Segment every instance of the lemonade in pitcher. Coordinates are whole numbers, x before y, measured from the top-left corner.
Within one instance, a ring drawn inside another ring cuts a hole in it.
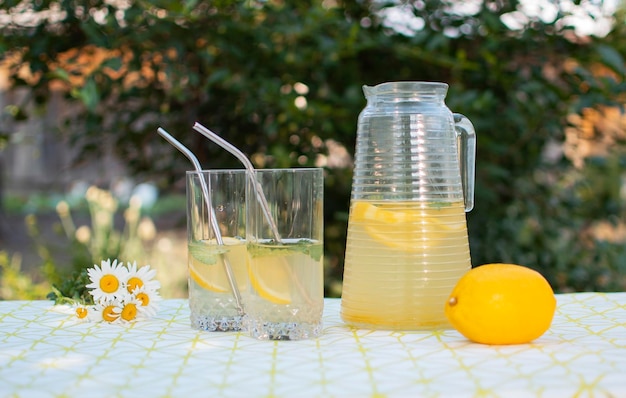
[[[224,266],[224,257],[229,261],[240,291],[244,291],[247,287],[246,246],[245,240],[231,237],[223,237],[224,245],[218,245],[215,240],[202,240],[188,243],[189,295],[189,302],[192,324],[196,329],[216,331],[240,330],[241,316],[238,311]]]
[[[445,301],[461,275],[471,267],[465,215],[465,206],[463,202],[444,202],[428,203],[404,201],[395,202],[389,201],[380,202],[361,200],[353,200],[350,210],[342,302],[342,317],[344,321],[358,327],[402,330],[431,329],[448,325],[443,310]],[[358,273],[358,278],[351,274]]]

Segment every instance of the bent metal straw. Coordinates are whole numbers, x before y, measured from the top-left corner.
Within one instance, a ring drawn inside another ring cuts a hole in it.
[[[244,310],[240,292],[239,291],[232,268],[228,259],[225,255],[220,254],[223,258],[224,269],[232,292],[235,300],[235,304],[240,315],[244,315]],[[196,156],[187,148],[162,128],[160,127],[156,130],[160,135],[181,152],[191,161],[196,171],[200,173],[202,168]],[[203,178],[200,178],[201,188],[203,193],[204,199],[210,214],[210,218],[211,226],[216,238],[217,243],[220,245],[224,245],[217,221],[214,208],[213,208],[207,186]]]
[[[256,170],[248,158],[236,147],[212,131],[197,122],[192,127],[197,131],[226,150],[232,154],[243,164],[247,171],[247,174],[251,181],[254,185],[257,199],[261,205],[265,217],[277,243],[282,243],[282,240],[278,231],[278,229],[269,209],[269,207],[260,183],[256,180]]]

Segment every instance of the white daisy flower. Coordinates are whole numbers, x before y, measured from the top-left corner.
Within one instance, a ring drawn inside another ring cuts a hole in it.
[[[116,260],[111,264],[110,260],[104,261],[101,262],[101,268],[94,264],[94,267],[87,270],[90,279],[92,283],[86,285],[86,288],[91,289],[90,293],[96,303],[103,299],[107,300],[116,298],[119,295],[120,289],[125,288],[128,278],[128,269]]]
[[[90,306],[84,305],[77,305],[75,306],[74,307],[74,311],[77,317],[80,321],[88,321],[89,319],[89,314],[92,312]]]
[[[160,288],[160,282],[152,279],[156,276],[157,270],[151,269],[149,264],[138,269],[136,262],[131,263],[127,263],[128,271],[128,280],[127,278],[126,286],[128,293],[133,293],[138,288],[144,287],[146,290],[155,291]]]
[[[158,309],[158,302],[162,300],[157,290],[153,290],[149,289],[144,285],[133,290],[133,296],[139,301],[140,305],[138,309],[142,318],[147,318],[151,317],[155,315]]]
[[[139,312],[138,308],[142,305],[140,301],[133,295],[128,295],[121,301],[119,306],[113,309],[113,310],[118,316],[119,321],[123,323],[132,321],[136,320],[137,316]]]
[[[92,309],[94,313],[93,317],[94,321],[105,321],[109,323],[120,323],[120,314],[123,308],[122,304],[119,300],[115,299],[103,299],[96,302]]]
[[[97,310],[95,305],[90,305],[78,304],[74,306],[74,311],[79,321],[84,322],[97,322],[102,320],[102,314]]]

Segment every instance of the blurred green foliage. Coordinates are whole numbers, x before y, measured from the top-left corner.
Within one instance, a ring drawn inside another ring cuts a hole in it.
[[[50,284],[46,281],[40,282],[35,280],[21,270],[21,257],[18,253],[10,256],[7,252],[0,250],[0,269],[2,277],[0,280],[0,300],[21,300],[40,299],[50,292]]]
[[[602,105],[622,105],[626,90],[624,56],[626,51],[624,11],[616,12],[614,28],[606,37],[577,37],[566,21],[567,11],[561,8],[550,21],[527,15],[520,30],[511,30],[500,18],[520,9],[515,0],[485,0],[474,10],[463,12],[455,1],[416,0],[399,2],[361,1],[180,1],[164,0],[115,3],[104,1],[43,0],[30,3],[31,11],[44,11],[57,4],[63,14],[25,26],[4,26],[0,48],[11,65],[13,84],[32,87],[33,99],[44,104],[52,81],[63,84],[68,97],[83,104],[83,109],[58,128],[86,158],[101,155],[103,135],[136,175],[157,180],[162,189],[179,186],[188,162],[155,134],[161,125],[193,150],[206,168],[240,167],[235,159],[190,130],[196,120],[208,126],[248,154],[257,167],[312,166],[329,158],[332,140],[354,151],[357,115],[366,103],[360,86],[400,80],[428,80],[449,82],[448,107],[471,118],[478,135],[476,207],[468,216],[473,265],[503,261],[523,264],[542,271],[558,291],[626,289],[624,240],[599,239],[590,228],[603,220],[620,226],[625,220],[622,168],[625,160],[623,142],[612,142],[610,152],[577,165],[560,153],[554,160],[543,155],[551,143],[564,144],[569,115]],[[326,248],[327,296],[339,295],[351,179],[350,165],[326,167]],[[383,15],[399,7],[417,23],[411,32],[395,30]],[[17,16],[21,1],[3,1],[5,9]],[[27,64],[33,76],[18,73]]]
[[[66,238],[62,250],[66,250],[69,255],[67,264],[59,264],[59,260],[55,253],[61,249],[46,239],[40,232],[37,217],[34,213],[26,216],[25,220],[29,234],[42,261],[41,272],[50,286],[45,296],[59,304],[79,302],[86,304],[93,304],[93,300],[86,287],[90,282],[87,270],[95,265],[100,266],[101,261],[118,259],[123,262],[146,262],[147,258],[146,243],[154,239],[156,231],[151,219],[141,214],[141,203],[136,199],[131,199],[127,207],[120,209],[119,202],[110,192],[92,186],[86,191],[85,200],[90,220],[89,224],[76,227],[69,204],[65,201],[59,201],[55,207],[60,221],[60,231]],[[121,228],[114,218],[122,212],[123,222]],[[18,284],[10,279],[3,282],[17,288]],[[7,265],[6,270],[16,269]],[[37,284],[32,284],[34,289]]]

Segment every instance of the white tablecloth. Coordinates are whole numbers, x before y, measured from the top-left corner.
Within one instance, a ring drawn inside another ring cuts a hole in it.
[[[532,344],[508,346],[488,346],[471,343],[454,330],[431,332],[396,332],[357,330],[343,324],[339,316],[340,300],[325,299],[324,335],[317,340],[268,342],[255,340],[241,333],[211,333],[192,330],[189,325],[189,312],[186,300],[163,300],[157,317],[126,326],[97,323],[78,323],[72,315],[46,301],[0,301],[0,397],[220,397],[419,397],[465,397],[486,396],[521,397],[626,396],[626,293],[581,293],[557,295],[558,309],[551,329]]]

